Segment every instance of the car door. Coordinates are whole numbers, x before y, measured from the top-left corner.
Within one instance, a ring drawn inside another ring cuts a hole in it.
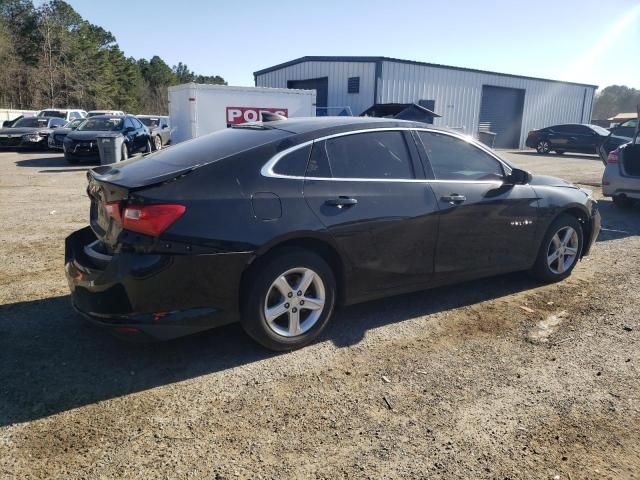
[[[557,149],[564,151],[569,149],[570,137],[570,133],[569,129],[570,125],[557,125],[549,128],[548,136],[548,140],[551,146],[550,149],[553,150]]]
[[[574,125],[572,127],[574,131],[573,135],[576,151],[584,153],[595,153],[601,137],[592,129],[584,125]]]
[[[433,272],[433,258],[437,236],[437,205],[430,186],[425,180],[411,132],[395,129],[343,134],[314,142],[309,160],[304,186],[304,197],[309,206],[331,234],[339,248],[348,258],[353,268],[354,285],[350,285],[353,295],[389,288],[420,284],[429,280]]]
[[[436,276],[476,276],[480,273],[500,272],[530,267],[537,253],[537,247],[533,243],[536,226],[538,201],[534,189],[528,185],[508,185],[504,181],[508,168],[487,151],[477,145],[457,136],[435,131],[417,131],[426,161],[425,167],[433,178],[432,187],[439,206],[439,224],[434,269]]]
[[[135,142],[137,150],[141,150],[145,149],[148,139],[149,141],[148,131],[146,127],[136,118],[132,117],[131,120],[134,126],[135,130]]]

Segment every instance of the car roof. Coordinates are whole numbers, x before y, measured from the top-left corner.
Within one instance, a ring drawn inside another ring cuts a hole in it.
[[[338,129],[343,130],[350,130],[374,128],[391,128],[396,127],[415,128],[424,127],[426,124],[410,121],[386,118],[366,117],[354,117],[340,116],[332,117],[329,116],[325,117],[296,117],[284,120],[268,122],[256,122],[257,125],[262,125],[288,131],[297,134],[308,133],[316,131]]]
[[[143,114],[139,114],[141,115],[136,115],[136,117],[141,118],[168,118],[168,116],[164,115],[159,115]]]

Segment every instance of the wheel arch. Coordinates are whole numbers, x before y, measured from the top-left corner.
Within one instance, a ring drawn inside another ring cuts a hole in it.
[[[346,294],[346,286],[347,262],[331,238],[325,235],[319,234],[315,232],[305,232],[276,239],[264,246],[258,249],[243,271],[240,282],[241,292],[246,291],[246,287],[251,278],[252,273],[273,255],[279,251],[288,248],[298,248],[310,251],[319,255],[325,260],[334,273],[336,284],[337,303],[340,304],[344,303]],[[242,303],[242,294],[239,299]]]
[[[549,225],[562,215],[565,214],[572,216],[579,222],[582,228],[583,238],[583,247],[580,256],[581,259],[588,250],[588,245],[585,244],[587,243],[591,237],[592,227],[593,229],[591,217],[586,207],[578,204],[570,205],[556,213],[551,220]]]

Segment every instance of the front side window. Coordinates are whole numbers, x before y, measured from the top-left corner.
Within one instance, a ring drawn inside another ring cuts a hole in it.
[[[309,162],[309,170],[310,176],[328,176],[336,178],[399,179],[411,179],[415,178],[410,154],[402,131],[384,131],[340,136],[323,141],[314,146],[314,152]],[[322,164],[324,160],[322,157],[326,157],[327,165]],[[315,173],[314,169],[322,174]]]
[[[638,119],[631,119],[633,120],[628,120],[624,122],[619,125],[621,127],[628,127],[635,128],[638,124]]]
[[[493,180],[501,180],[504,176],[504,171],[500,163],[493,157],[467,141],[448,135],[432,132],[418,132],[425,149],[435,177],[440,180],[470,180],[474,181]]]

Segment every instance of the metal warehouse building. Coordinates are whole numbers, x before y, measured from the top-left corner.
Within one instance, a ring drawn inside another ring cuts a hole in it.
[[[475,136],[479,130],[488,130],[496,133],[495,147],[506,148],[523,147],[529,130],[562,123],[590,123],[594,94],[597,86],[456,67],[383,57],[329,57],[307,56],[254,72],[255,85],[262,87],[313,89],[317,91],[316,105],[319,113],[333,115],[348,107],[354,116],[374,112],[393,112],[395,107],[415,103],[442,115],[432,121],[436,125],[458,129]]]

